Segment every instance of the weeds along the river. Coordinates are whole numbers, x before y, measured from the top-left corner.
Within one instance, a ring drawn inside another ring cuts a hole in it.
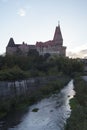
[[[76,77],[74,82],[76,94],[74,99],[72,99],[70,104],[72,109],[72,112],[70,117],[67,122],[67,124],[65,130],[87,130],[87,82],[82,79],[81,77]]]

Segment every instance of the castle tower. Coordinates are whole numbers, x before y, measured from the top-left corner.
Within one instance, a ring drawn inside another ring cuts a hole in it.
[[[56,27],[54,35],[53,40],[56,44],[63,45],[63,39],[60,27],[60,26],[59,22],[57,27]]]
[[[10,39],[6,48],[6,54],[7,54],[11,55],[15,53],[17,49],[16,46],[15,42],[14,42],[13,38],[10,38]]]
[[[13,38],[10,38],[10,39],[7,46],[10,47],[14,47],[15,46],[15,42],[14,42]]]

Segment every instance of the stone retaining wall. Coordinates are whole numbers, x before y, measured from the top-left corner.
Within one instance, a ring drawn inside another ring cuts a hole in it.
[[[58,77],[59,79],[59,76],[51,76],[47,77],[42,77],[32,78],[25,80],[21,80],[13,82],[5,81],[0,81],[0,99],[4,99],[5,97],[5,99],[10,98],[17,96],[24,95],[28,93],[28,94],[32,92],[30,91],[34,91],[39,88],[42,87],[48,83],[52,81],[57,80]]]

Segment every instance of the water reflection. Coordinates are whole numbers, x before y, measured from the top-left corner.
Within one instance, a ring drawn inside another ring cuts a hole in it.
[[[73,84],[73,80],[71,80],[67,86],[63,89],[61,91],[59,94],[55,94],[50,97],[50,98],[42,100],[42,101],[30,107],[28,113],[23,116],[22,117],[20,121],[19,119],[19,125],[12,124],[14,125],[12,126],[13,125],[9,125],[8,129],[2,129],[5,130],[63,130],[64,128],[64,124],[66,123],[66,119],[69,118],[71,111],[69,104],[69,100],[75,95],[75,91],[72,89],[74,88]],[[31,111],[36,108],[38,108],[38,111],[36,112]]]

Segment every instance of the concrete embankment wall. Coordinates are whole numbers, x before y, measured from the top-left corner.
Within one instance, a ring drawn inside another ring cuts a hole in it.
[[[31,93],[31,92],[36,90],[37,89],[41,87],[45,87],[43,86],[50,82],[56,80],[58,80],[56,79],[60,77],[55,76],[51,76],[49,77],[45,77],[31,78],[27,80],[21,80],[13,82],[5,81],[0,81],[0,99],[4,99],[11,98],[16,96],[25,95]]]

